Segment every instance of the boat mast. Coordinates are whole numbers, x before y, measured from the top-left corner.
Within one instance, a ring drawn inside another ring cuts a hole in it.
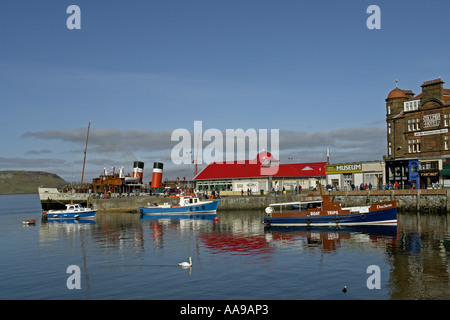
[[[89,121],[87,133],[85,149],[84,153],[84,157],[82,173],[81,182],[81,187],[83,187],[84,173],[86,157],[88,141],[89,133],[90,129],[90,125],[92,121],[93,120]]]

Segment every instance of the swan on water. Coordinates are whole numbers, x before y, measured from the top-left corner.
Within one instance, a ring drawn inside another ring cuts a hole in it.
[[[189,263],[187,262],[183,262],[179,263],[180,266],[185,267],[191,267],[192,265],[192,260],[190,256],[189,259]]]

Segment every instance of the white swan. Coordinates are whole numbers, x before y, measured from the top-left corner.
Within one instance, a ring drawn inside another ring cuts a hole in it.
[[[187,262],[182,262],[178,264],[182,267],[191,267],[192,265],[192,260],[190,256],[189,259],[189,263]]]

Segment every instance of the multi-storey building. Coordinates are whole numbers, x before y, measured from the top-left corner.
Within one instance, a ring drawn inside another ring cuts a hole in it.
[[[400,188],[429,188],[437,184],[441,185],[448,182],[443,175],[445,166],[450,164],[450,89],[443,89],[444,82],[440,78],[424,82],[421,86],[422,92],[415,96],[411,90],[403,90],[396,87],[389,94],[386,101],[387,144],[386,169],[386,182],[394,185],[397,181]]]

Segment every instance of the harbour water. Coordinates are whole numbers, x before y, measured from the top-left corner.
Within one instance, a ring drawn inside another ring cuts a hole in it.
[[[431,299],[450,299],[450,240],[449,215],[415,214],[400,215],[397,228],[378,228],[333,229],[265,230],[262,224],[263,212],[255,211],[218,211],[219,221],[207,220],[153,220],[129,213],[98,213],[94,222],[42,222],[38,195],[9,195],[0,197],[0,299],[68,299],[73,300],[96,299],[203,300],[308,300],[315,299],[350,300]],[[79,266],[80,289],[68,289],[68,281],[73,273],[67,271],[69,266]],[[178,262],[187,261],[192,256],[192,267],[185,269],[178,266]],[[21,221],[36,218],[36,225],[24,226]]]

